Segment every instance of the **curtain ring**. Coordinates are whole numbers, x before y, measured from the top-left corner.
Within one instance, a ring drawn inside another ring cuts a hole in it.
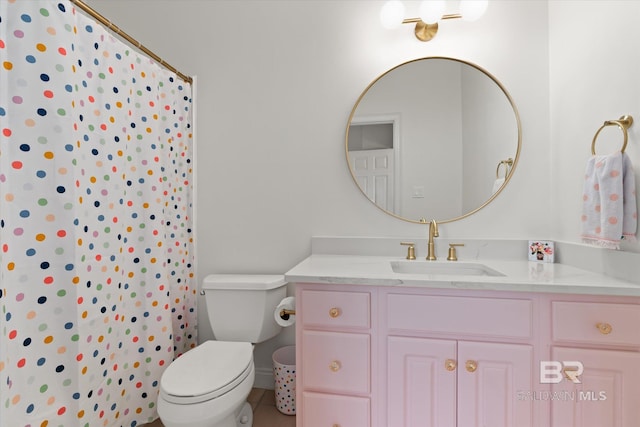
[[[592,143],[591,149],[592,155],[595,155],[595,146],[597,138],[599,134],[605,127],[615,125],[619,127],[623,132],[623,144],[621,150],[623,154],[627,146],[628,138],[628,133],[627,129],[633,124],[633,120],[632,116],[626,115],[621,117],[617,120],[611,120],[605,121],[603,125],[598,129],[594,136]]]

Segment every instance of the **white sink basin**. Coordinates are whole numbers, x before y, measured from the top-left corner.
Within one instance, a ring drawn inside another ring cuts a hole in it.
[[[467,276],[504,276],[506,275],[481,263],[476,263],[453,261],[414,261],[390,261],[392,271],[396,273],[411,274],[450,275]]]

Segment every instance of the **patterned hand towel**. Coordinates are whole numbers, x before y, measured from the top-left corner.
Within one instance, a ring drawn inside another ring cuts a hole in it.
[[[593,156],[587,161],[584,186],[582,224],[582,241],[608,248],[619,249],[621,239],[634,241],[636,237],[637,223],[637,215],[634,171],[630,159],[625,153],[619,152],[607,155]]]

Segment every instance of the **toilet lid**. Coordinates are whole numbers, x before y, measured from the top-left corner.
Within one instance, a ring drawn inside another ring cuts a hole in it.
[[[179,357],[166,369],[161,378],[161,390],[163,394],[178,398],[192,398],[200,396],[210,399],[226,392],[244,379],[253,362],[252,358],[253,348],[252,344],[247,342],[228,342],[211,340],[203,343]]]

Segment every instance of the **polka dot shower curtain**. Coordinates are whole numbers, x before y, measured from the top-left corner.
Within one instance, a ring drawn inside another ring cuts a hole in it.
[[[192,181],[192,98],[190,85],[133,50],[64,0],[0,0],[0,427],[137,426],[155,419],[160,375],[171,361],[195,345],[195,280],[193,276]]]

